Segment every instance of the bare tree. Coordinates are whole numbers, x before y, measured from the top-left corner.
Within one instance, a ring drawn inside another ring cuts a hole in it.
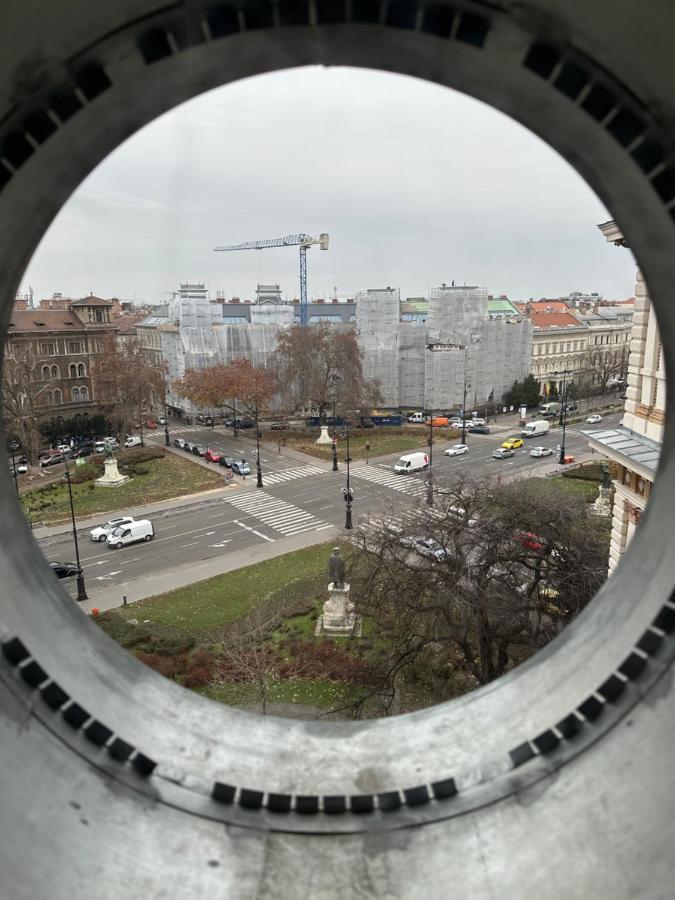
[[[606,393],[608,382],[613,378],[625,379],[627,370],[629,350],[626,346],[610,348],[596,348],[587,351],[584,356],[585,367],[592,381],[597,387],[600,393]]]
[[[452,680],[460,668],[478,684],[489,683],[548,641],[590,601],[607,572],[607,536],[602,524],[589,515],[586,502],[560,495],[553,497],[534,479],[507,486],[461,480],[439,494],[432,517],[424,507],[368,523],[355,532],[350,577],[359,612],[372,621],[379,648],[381,671],[386,673],[391,694],[395,694],[395,678],[425,664],[438,700],[453,694]]]
[[[290,405],[299,405],[315,410],[323,421],[332,405],[333,394],[339,384],[338,403],[342,408],[360,412],[369,411],[380,401],[380,392],[378,383],[364,379],[361,365],[362,355],[353,330],[341,331],[324,324],[313,326],[293,326],[279,335],[276,357],[280,384]]]
[[[7,346],[7,354],[4,359],[2,373],[2,389],[3,415],[7,432],[20,442],[29,464],[36,465],[40,444],[40,433],[38,425],[38,416],[45,411],[43,400],[45,384],[37,379],[38,363],[31,342],[16,342]]]
[[[149,362],[142,346],[137,339],[119,340],[114,333],[105,336],[104,352],[97,356],[92,366],[91,376],[96,398],[106,409],[107,414],[118,421],[121,435],[131,432],[133,422],[139,422],[141,442],[143,438],[143,421],[155,405],[163,406],[166,390],[164,369]]]
[[[267,642],[268,637],[281,621],[283,602],[271,600],[257,604],[243,617],[237,620],[227,627],[223,636],[222,655],[225,671],[229,681],[248,683],[255,685],[262,714],[266,714],[271,683],[279,674],[279,663],[274,647]]]

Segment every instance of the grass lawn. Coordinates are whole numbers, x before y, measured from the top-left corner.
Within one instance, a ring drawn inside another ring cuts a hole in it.
[[[97,513],[105,513],[141,505],[147,503],[191,494],[223,486],[224,482],[221,476],[172,453],[167,453],[163,458],[144,461],[136,467],[130,481],[120,487],[112,488],[96,486],[92,481],[71,485],[76,517],[85,517]],[[35,488],[20,495],[22,506],[34,522],[52,523],[67,519],[70,514],[67,485],[60,480],[41,488]],[[124,470],[124,453],[119,454],[120,471]],[[78,470],[73,469],[74,476]]]
[[[280,556],[221,575],[115,610],[116,614],[125,619],[151,620],[152,624],[206,638],[210,630],[230,623],[240,618],[257,603],[281,589],[290,600],[308,598],[304,606],[308,608],[314,605],[312,595],[326,590],[328,561],[334,541]],[[312,627],[305,624],[302,631]],[[307,612],[302,610],[300,618]]]
[[[390,428],[378,427],[370,429],[356,429],[350,432],[350,456],[352,460],[365,459],[395,453],[405,453],[414,450],[425,450],[427,446],[428,427],[410,427]],[[302,432],[266,432],[263,437],[264,441],[275,444],[280,440],[284,446],[327,461],[332,460],[332,447],[328,445],[317,445],[315,442],[320,433],[320,429],[308,429]],[[434,429],[435,442],[441,442],[457,439],[458,432],[447,427]],[[346,454],[346,440],[339,438],[340,429],[338,427],[338,459],[344,461]],[[365,444],[370,445],[367,451]]]

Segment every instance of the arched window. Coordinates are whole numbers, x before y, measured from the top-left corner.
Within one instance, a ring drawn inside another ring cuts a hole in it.
[[[61,404],[62,402],[62,394],[60,390],[56,389],[54,392],[54,403],[57,404]]]
[[[83,363],[79,363],[77,366],[77,373],[78,377],[85,377],[86,375],[85,365]]]
[[[43,366],[42,369],[42,379],[45,380],[49,380],[50,376],[50,370],[48,366]]]
[[[88,389],[85,385],[80,388],[80,399],[83,400],[88,400]]]
[[[69,366],[69,375],[72,379],[73,378],[77,376],[77,366],[73,363],[72,362]]]
[[[54,379],[59,379],[60,377],[60,372],[57,366],[56,365],[52,365],[51,370],[51,377]]]
[[[44,395],[46,404],[52,406],[54,401],[53,396],[53,392],[51,391],[46,391]]]
[[[71,392],[72,400],[75,402],[79,401],[80,397],[80,393],[79,388],[75,387],[73,387]]]

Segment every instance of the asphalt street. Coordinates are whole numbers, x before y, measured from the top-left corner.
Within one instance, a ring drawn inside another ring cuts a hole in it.
[[[140,584],[153,575],[188,572],[190,568],[208,562],[205,572],[236,568],[251,561],[251,551],[263,544],[265,557],[344,534],[345,506],[342,490],[346,485],[346,466],[341,462],[337,474],[324,463],[290,451],[272,452],[264,449],[261,458],[264,488],[256,489],[255,471],[224,497],[196,502],[190,506],[166,510],[152,518],[156,536],[151,542],[133,544],[118,550],[90,540],[89,529],[78,529],[81,561],[92,606],[97,604],[97,595],[118,598],[112,605],[117,605],[129,585]],[[444,457],[442,449],[453,444],[436,434],[433,459],[433,478],[438,487],[462,471],[474,477],[518,477],[528,473],[543,474],[555,467],[560,430],[529,440],[511,459],[493,460],[492,451],[518,429],[500,428],[498,433],[468,436],[469,454],[457,457]],[[350,466],[350,483],[354,493],[353,514],[354,525],[361,516],[389,514],[419,501],[426,495],[426,472],[403,477],[392,472],[397,455],[366,464],[360,460]],[[238,450],[254,463],[251,442],[203,429],[185,428],[184,434],[231,455]],[[72,533],[66,532],[41,539],[39,545],[48,560],[70,560],[74,558]],[[566,450],[573,455],[589,455],[588,445],[579,428],[591,429],[584,425],[567,429]],[[554,455],[539,459],[529,456],[534,445],[552,447]],[[617,415],[605,416],[599,428],[616,425],[621,417]],[[62,582],[72,596],[75,592],[74,578]],[[156,442],[164,435],[153,435]],[[206,464],[194,458],[195,464]]]

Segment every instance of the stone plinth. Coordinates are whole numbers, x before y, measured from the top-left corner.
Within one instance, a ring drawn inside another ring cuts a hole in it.
[[[321,425],[321,431],[320,436],[317,438],[315,443],[318,445],[332,445],[332,439],[328,433],[328,425]]]
[[[361,631],[361,618],[354,613],[354,606],[349,599],[350,587],[349,583],[344,583],[337,587],[332,581],[328,586],[329,599],[324,603],[323,614],[317,621],[315,635],[326,634],[339,636],[360,635]]]
[[[117,460],[114,458],[106,458],[104,462],[105,470],[103,476],[95,480],[95,484],[106,487],[117,487],[126,483],[130,480],[129,476],[119,474]]]
[[[603,517],[608,517],[612,514],[611,497],[611,488],[608,488],[601,485],[599,489],[599,495],[592,505],[592,514]]]

